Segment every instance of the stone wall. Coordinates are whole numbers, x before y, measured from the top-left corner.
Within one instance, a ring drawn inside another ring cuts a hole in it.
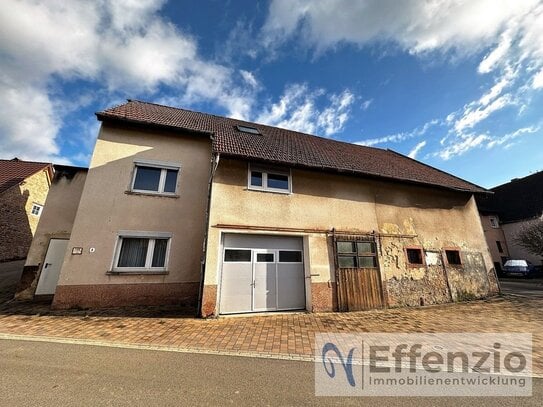
[[[27,255],[31,242],[39,221],[39,217],[31,213],[33,203],[44,205],[49,189],[49,179],[46,171],[41,171],[26,179],[20,184],[10,188],[0,195],[0,234],[1,238],[0,251],[0,261],[6,261],[20,259],[24,259]]]

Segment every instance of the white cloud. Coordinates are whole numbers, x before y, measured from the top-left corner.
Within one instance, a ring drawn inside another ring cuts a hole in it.
[[[493,0],[432,0],[428,1],[412,0],[368,0],[353,2],[349,0],[331,0],[324,2],[308,2],[301,0],[274,0],[270,5],[268,17],[261,33],[264,44],[271,48],[278,47],[289,39],[296,39],[319,54],[345,43],[350,43],[362,47],[366,46],[394,44],[399,49],[417,56],[431,53],[444,55],[451,51],[458,57],[487,53],[479,63],[477,72],[484,75],[492,73],[495,77],[494,83],[478,98],[451,113],[440,123],[447,128],[447,134],[441,138],[441,151],[434,154],[445,159],[462,154],[494,139],[478,130],[478,126],[495,113],[511,106],[517,107],[520,115],[526,109],[532,99],[528,90],[543,89],[543,0],[504,0],[497,3]],[[417,136],[420,129],[362,141],[358,144],[369,145],[400,142]]]
[[[438,156],[445,160],[449,160],[451,158],[455,156],[461,155],[472,149],[480,146],[486,141],[490,140],[489,136],[485,134],[475,135],[477,134],[467,134],[457,138],[452,142],[444,149],[437,153]]]
[[[425,140],[419,143],[408,153],[408,157],[415,159],[417,155],[427,143]]]
[[[531,85],[533,89],[539,89],[543,88],[543,69],[541,69],[538,73],[533,76],[532,84]]]
[[[434,126],[442,124],[439,120],[435,119],[426,123],[421,127],[419,127],[410,132],[403,132],[385,136],[381,137],[364,140],[356,142],[355,144],[367,146],[372,146],[380,144],[389,143],[396,143],[404,141],[413,138],[422,136],[428,132],[428,130]]]
[[[250,72],[245,70],[240,70],[240,73],[245,82],[253,88],[258,88],[259,86],[259,84],[253,73]]]
[[[134,96],[146,92],[146,99],[159,89],[166,87],[178,96],[178,101],[188,104],[203,101],[210,101],[222,107],[233,117],[246,117],[251,113],[254,84],[247,82],[248,76],[244,75],[245,81],[237,80],[234,70],[199,57],[196,40],[182,31],[158,14],[165,0],[100,0],[92,2],[77,0],[66,2],[62,0],[35,1],[29,0],[5,0],[0,3],[0,32],[2,39],[0,46],[0,101],[4,109],[0,114],[0,151],[9,156],[16,153],[25,158],[58,161],[60,152],[58,134],[64,115],[59,93],[62,84],[77,79],[93,84],[93,89],[107,89],[106,100],[102,99],[102,104],[115,97],[117,91]]]
[[[494,100],[493,102],[486,106],[480,107],[473,109],[466,109],[464,113],[460,119],[456,121],[454,128],[458,133],[462,133],[464,130],[472,128],[492,114],[492,113],[501,109],[511,103],[511,99],[510,95],[504,95]]]
[[[534,126],[530,126],[528,127],[524,127],[500,137],[495,138],[486,145],[487,149],[493,148],[493,147],[502,145],[511,146],[512,141],[525,135],[531,134],[536,132],[541,128]]]
[[[294,84],[286,87],[285,91],[278,102],[274,103],[263,111],[257,117],[255,121],[275,126],[312,134],[323,134],[327,137],[342,131],[351,111],[351,106],[356,98],[348,89],[339,94],[334,94],[329,97],[327,106],[319,108],[318,103],[324,96],[324,89],[310,90],[306,84]]]
[[[449,1],[389,0],[370,0],[354,2],[350,0],[330,0],[326,2],[309,2],[302,0],[276,0],[271,3],[268,17],[263,29],[263,34],[266,44],[281,42],[290,36],[298,34],[308,43],[320,49],[326,49],[342,42],[351,42],[361,45],[392,40],[409,52],[416,54],[429,51],[455,48],[461,52],[472,52],[493,44],[498,34],[511,22],[517,18],[527,16],[538,4],[538,0],[504,0],[497,6],[494,0]]]
[[[373,102],[373,99],[369,99],[362,102],[361,106],[364,111],[368,109]]]

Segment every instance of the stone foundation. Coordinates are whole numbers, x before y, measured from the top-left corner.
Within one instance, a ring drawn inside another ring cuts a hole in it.
[[[66,285],[57,287],[51,309],[88,308],[100,308],[134,306],[186,305],[195,307],[198,299],[199,282],[189,283],[151,284],[118,284],[96,285]]]

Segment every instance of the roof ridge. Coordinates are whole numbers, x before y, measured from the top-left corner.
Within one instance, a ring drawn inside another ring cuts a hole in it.
[[[386,152],[387,151],[400,156],[407,159],[415,162],[437,171],[444,174],[455,178],[463,182],[465,182],[473,186],[483,190],[486,191],[490,191],[486,188],[484,188],[476,184],[471,182],[452,174],[442,170],[438,168],[417,160],[405,155],[391,149],[387,148]]]

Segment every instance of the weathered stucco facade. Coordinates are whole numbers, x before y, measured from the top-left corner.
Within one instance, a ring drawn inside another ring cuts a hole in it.
[[[197,305],[199,314],[206,317],[218,314],[288,310],[328,311],[426,305],[484,297],[499,292],[494,270],[473,196],[487,190],[394,152],[343,143],[287,130],[143,102],[131,101],[97,114],[102,124],[64,258],[53,302],[53,308],[180,304]]]
[[[222,234],[229,233],[277,234],[303,237],[305,264],[307,309],[311,311],[332,311],[337,309],[335,283],[334,257],[330,232],[350,234],[376,234],[381,277],[386,306],[416,306],[483,297],[498,292],[493,265],[484,237],[475,201],[470,194],[359,177],[296,169],[292,169],[292,194],[280,194],[250,190],[247,186],[248,162],[222,158],[214,177],[211,199],[208,245],[202,315],[207,316],[220,313],[218,308],[221,276]],[[426,259],[424,267],[415,268],[407,263],[404,250],[407,246],[424,248]],[[449,266],[443,255],[444,248],[459,248],[462,258],[462,266]]]
[[[0,194],[0,229],[1,233],[0,256],[0,261],[6,261],[20,259],[25,259],[41,216],[32,213],[32,208],[35,203],[41,206],[45,204],[50,185],[50,173],[48,169],[44,169],[32,175]]]
[[[164,131],[144,130],[104,123],[101,128],[89,169],[53,303],[54,308],[171,304],[187,303],[193,305],[197,302],[200,277],[202,251],[210,169],[211,143],[209,137]],[[125,231],[136,231],[167,232],[171,234],[168,268],[164,273],[117,273],[112,271],[116,244],[120,230]],[[136,160],[154,160],[179,163],[178,193],[174,196],[165,196],[131,192],[130,187]],[[82,255],[72,254],[73,247],[82,249]]]
[[[25,300],[32,299],[43,267],[46,254],[51,239],[69,239],[85,182],[88,169],[63,166],[54,166],[55,174],[47,198],[47,203],[44,208],[30,247],[15,298],[19,300]]]

